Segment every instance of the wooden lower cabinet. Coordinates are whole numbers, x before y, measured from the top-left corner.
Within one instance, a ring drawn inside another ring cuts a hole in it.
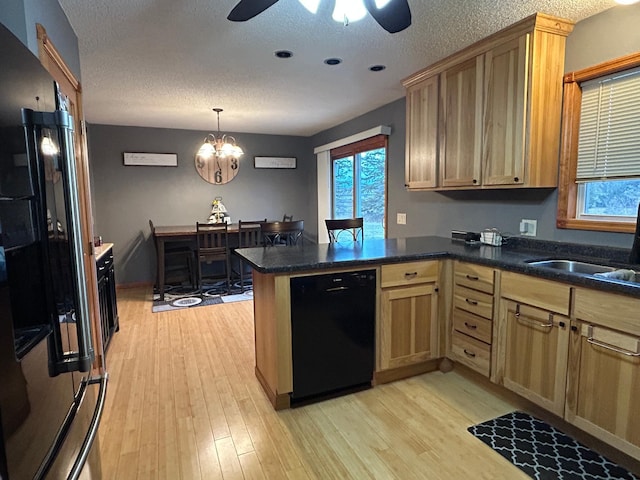
[[[640,459],[640,416],[639,412],[640,398],[640,323],[637,318],[640,307],[640,299],[576,288],[576,319],[571,325],[569,366],[568,370],[566,420],[583,430],[607,442],[636,459]]]
[[[411,263],[383,266],[381,270],[382,284],[381,297],[381,309],[378,344],[379,370],[386,370],[415,364],[438,357],[438,290],[437,286],[438,262],[411,262]]]
[[[508,300],[502,299],[500,305],[500,317],[502,324],[502,333],[499,337],[499,348],[502,353],[499,357],[502,385],[559,416],[563,416],[565,405],[566,374],[568,357],[568,340],[570,319],[564,316]]]
[[[431,359],[437,357],[437,298],[435,284],[424,284],[413,287],[395,288],[383,290],[382,295],[382,307],[380,339],[380,365],[381,369],[395,368]]]

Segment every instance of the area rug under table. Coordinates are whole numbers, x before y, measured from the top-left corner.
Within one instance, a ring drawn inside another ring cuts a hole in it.
[[[525,413],[516,411],[480,424],[469,427],[468,431],[478,438],[534,479],[547,480],[627,480],[638,480],[636,476],[553,427],[542,421]]]
[[[233,287],[231,293],[227,293],[222,283],[204,284],[202,293],[197,289],[186,286],[166,286],[165,291],[164,300],[160,300],[160,295],[154,291],[153,298],[152,313],[202,306],[206,306],[254,299],[252,289],[241,291],[238,285]]]

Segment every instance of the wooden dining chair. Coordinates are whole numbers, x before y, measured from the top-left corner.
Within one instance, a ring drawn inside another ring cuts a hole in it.
[[[227,293],[230,293],[231,284],[230,279],[230,259],[228,243],[228,226],[226,223],[222,224],[216,224],[196,223],[197,252],[198,274],[198,287],[201,295],[203,282],[202,267],[203,262],[208,264],[217,263],[221,264],[224,269],[224,274],[210,277],[218,280],[223,279],[226,281],[225,289]]]
[[[160,261],[164,261],[164,269],[165,283],[177,282],[187,278],[192,288],[197,285],[195,262],[195,252],[189,245],[173,245],[165,244],[164,253],[164,258]],[[156,259],[158,251],[157,238],[155,232],[155,227],[152,220],[149,218],[149,224],[156,254]],[[159,284],[159,267],[156,270],[156,288]]]
[[[325,219],[325,222],[329,237],[330,243],[340,242],[340,238],[355,242],[359,240],[363,240],[363,217],[356,217],[358,218],[338,219]]]
[[[266,217],[264,220],[248,221],[238,220],[238,248],[244,248],[257,247],[262,245],[261,232],[261,224],[267,221]],[[238,264],[238,273],[240,277],[240,284],[241,292],[244,292],[244,278],[247,274],[251,275],[251,272],[244,260],[239,257],[236,257]]]
[[[299,219],[298,221],[284,222],[263,222],[260,224],[262,241],[263,245],[268,246],[275,246],[282,245],[291,246],[303,243],[304,221]]]

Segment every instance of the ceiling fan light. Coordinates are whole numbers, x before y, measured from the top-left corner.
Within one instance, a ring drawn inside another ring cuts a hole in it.
[[[310,13],[315,14],[316,14],[319,6],[320,0],[299,0],[299,1]]]
[[[385,7],[391,0],[375,0],[375,4],[377,9],[379,10]]]
[[[367,11],[362,1],[363,0],[336,0],[332,18],[337,22],[348,24],[348,22],[353,22],[362,19],[366,15]]]

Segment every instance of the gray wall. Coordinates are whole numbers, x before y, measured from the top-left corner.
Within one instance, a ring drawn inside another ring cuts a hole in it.
[[[37,56],[38,52],[38,45],[36,29],[36,23],[42,24],[53,43],[63,57],[68,66],[77,78],[81,79],[80,61],[77,37],[59,3],[55,0],[2,0],[0,11],[0,22],[8,28]]]
[[[225,186],[213,186],[201,180],[194,168],[193,155],[207,132],[96,125],[90,125],[88,135],[93,184],[94,212],[96,234],[115,244],[117,283],[147,282],[152,280],[155,264],[148,228],[149,217],[157,224],[185,224],[208,218],[211,199],[220,194],[232,218],[280,218],[285,211],[305,220],[305,228],[310,235],[316,236],[317,212],[316,162],[313,148],[380,125],[389,125],[393,129],[389,141],[388,176],[388,237],[403,237],[425,235],[449,235],[452,229],[479,230],[490,226],[517,235],[520,220],[526,218],[538,220],[538,238],[587,244],[631,247],[633,235],[559,229],[555,228],[557,193],[554,189],[458,192],[406,192],[404,185],[405,103],[401,99],[340,125],[319,133],[309,138],[243,134],[236,135],[246,153],[238,177]],[[630,53],[640,48],[640,5],[628,7],[615,7],[577,24],[567,43],[566,70],[571,71]],[[121,160],[123,151],[178,153],[179,167],[124,167]],[[297,156],[297,170],[255,170],[252,166],[253,155],[268,156]],[[407,225],[396,225],[395,220],[398,212],[407,213]]]
[[[494,227],[506,232],[518,234],[520,220],[524,218],[538,220],[537,238],[578,243],[631,247],[633,235],[560,229],[555,227],[557,200],[556,189],[506,190],[438,193],[434,192],[407,192],[404,187],[405,100],[400,100],[312,137],[313,147],[348,136],[379,124],[392,125],[392,133],[389,140],[388,218],[389,222],[388,236],[393,237],[405,237],[423,235],[438,235],[449,236],[452,229],[479,230],[488,227]],[[566,71],[579,69],[637,51],[640,47],[640,5],[626,7],[616,7],[578,23],[568,39],[566,54]],[[395,221],[398,212],[407,213],[407,225],[397,225]]]
[[[234,134],[245,153],[241,160],[238,175],[226,185],[213,185],[203,180],[195,169],[194,158],[196,152],[208,132],[168,129],[98,125],[88,125],[88,136],[92,176],[92,196],[94,200],[94,230],[104,241],[114,243],[114,255],[116,259],[116,278],[118,283],[150,282],[155,273],[155,254],[147,220],[152,219],[155,225],[195,225],[196,221],[206,222],[210,214],[212,200],[219,195],[232,220],[281,219],[285,212],[305,221],[305,229],[315,236],[315,223],[307,222],[313,209],[308,188],[315,180],[313,167],[315,159],[307,137],[248,134]],[[174,153],[178,154],[178,167],[123,166],[123,152],[141,152]],[[254,169],[253,156],[297,157],[297,169]]]

